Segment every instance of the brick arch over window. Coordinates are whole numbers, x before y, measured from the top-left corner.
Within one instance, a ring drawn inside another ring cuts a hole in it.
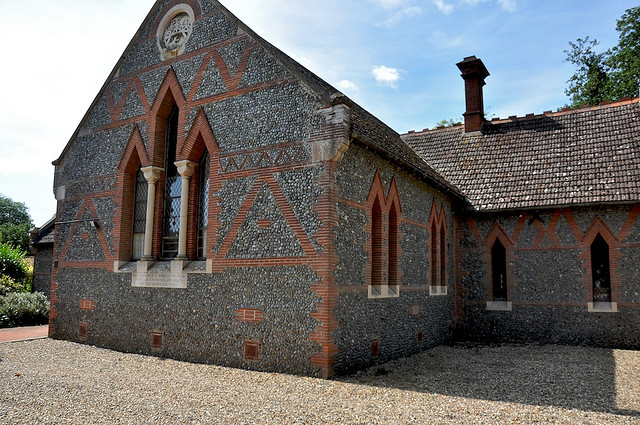
[[[438,211],[437,202],[434,198],[430,214],[429,223],[430,238],[429,243],[430,278],[429,283],[429,287],[441,287],[443,288],[447,286],[446,260],[447,256],[447,247],[446,242],[449,231],[444,205],[443,203]],[[431,295],[440,294],[446,294],[445,290],[430,290]]]
[[[581,241],[581,253],[580,255],[584,265],[583,281],[586,297],[586,302],[591,310],[595,302],[600,301],[594,292],[596,284],[593,273],[596,265],[593,262],[593,250],[603,242],[608,249],[608,282],[609,286],[608,303],[615,305],[621,285],[621,280],[618,274],[618,261],[620,257],[619,249],[619,242],[617,238],[609,228],[601,217],[596,217],[585,233]]]
[[[496,222],[485,239],[484,246],[485,247],[484,262],[487,266],[487,272],[485,275],[485,289],[486,299],[489,300],[488,305],[492,302],[496,301],[501,302],[511,302],[514,290],[514,276],[512,263],[514,259],[513,248],[513,243],[511,239],[498,223]],[[506,282],[506,290],[502,293],[495,286],[496,282],[499,278],[499,273],[503,273],[502,277]],[[493,270],[497,267],[502,264],[503,270]],[[500,294],[499,299],[494,298],[496,294]],[[493,258],[497,255],[504,256],[501,258]],[[498,240],[499,244],[495,244]]]
[[[115,221],[118,225],[114,228],[114,238],[116,250],[116,259],[119,261],[129,261],[131,257],[133,217],[135,190],[136,174],[141,167],[150,166],[150,161],[146,150],[138,127],[135,126],[130,136],[117,168],[117,189],[116,202],[118,207],[115,213]]]
[[[174,108],[178,109],[176,145],[176,157],[184,142],[184,131],[186,119],[186,101],[178,80],[173,70],[169,67],[152,105],[149,117],[149,157],[153,166],[163,170],[157,183],[155,193],[155,200],[153,208],[152,255],[156,259],[161,257],[163,234],[163,213],[165,201],[165,183],[167,176],[166,163],[166,146],[169,118]]]
[[[214,199],[214,195],[221,187],[221,182],[218,177],[219,171],[219,149],[212,130],[202,109],[198,109],[193,124],[177,156],[177,160],[187,160],[198,164],[193,175],[198,177],[191,178],[189,188],[189,207],[187,231],[187,253],[190,258],[206,258],[210,249],[204,249],[204,256],[198,254],[197,249],[198,216],[199,210],[205,206],[199,204],[199,197],[201,177],[201,160],[206,153],[209,157],[209,176],[208,204],[206,208],[208,229],[204,246],[209,248],[214,242],[215,231],[217,227],[218,203]]]
[[[376,172],[366,203],[369,224],[367,229],[369,236],[368,246],[369,260],[367,268],[369,297],[393,297],[398,296],[398,288],[400,284],[401,272],[399,261],[401,251],[399,242],[401,237],[400,227],[402,212],[396,180],[393,178],[387,195],[384,189],[379,172]]]

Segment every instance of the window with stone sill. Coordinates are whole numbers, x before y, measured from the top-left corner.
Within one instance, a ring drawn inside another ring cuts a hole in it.
[[[201,260],[206,260],[206,247],[208,223],[209,203],[210,175],[210,157],[207,151],[205,151],[200,161],[198,169],[199,174],[198,189],[198,201],[196,247],[196,257]]]
[[[512,303],[508,299],[508,294],[506,260],[506,249],[500,240],[497,237],[491,249],[491,274],[492,300],[487,302],[487,310],[510,311],[512,310]]]
[[[140,260],[143,256],[146,219],[147,199],[148,185],[141,168],[139,168],[136,174],[134,202],[132,249],[131,260]]]
[[[592,301],[588,303],[588,312],[617,312],[617,303],[612,302],[611,287],[611,277],[610,264],[609,245],[599,232],[594,239],[590,247],[590,251],[592,283],[592,290],[593,296]]]
[[[178,253],[178,242],[180,226],[181,190],[181,177],[175,164],[176,160],[176,155],[179,109],[175,104],[167,120],[167,125],[165,151],[165,177],[163,199],[162,242],[161,247],[161,258],[166,259],[175,258]]]
[[[398,255],[399,233],[399,208],[396,199],[392,199],[388,214],[384,214],[382,202],[377,196],[371,208],[371,283],[368,287],[368,298],[390,298],[399,297],[399,270]]]
[[[441,210],[441,214],[438,214],[435,204],[432,210],[430,233],[430,271],[431,273],[429,285],[429,296],[445,296],[448,294],[446,280],[446,257],[447,253],[446,246],[446,221],[444,218],[444,210]]]

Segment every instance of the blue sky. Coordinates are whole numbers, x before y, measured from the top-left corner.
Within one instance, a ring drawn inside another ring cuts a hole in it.
[[[600,41],[603,50],[617,43],[615,21],[635,2],[616,0],[222,0],[223,4],[260,35],[339,89],[400,133],[431,127],[441,119],[459,119],[464,111],[463,83],[455,64],[470,54],[481,58],[490,72],[485,89],[485,108],[489,117],[503,117],[554,110],[569,102],[563,91],[574,68],[564,60],[568,42],[587,35]],[[36,224],[42,224],[54,214],[56,206],[52,193],[53,171],[52,161],[57,158],[115,64],[153,4],[152,0],[0,0],[0,39],[4,40],[4,57],[0,75],[4,84],[0,101],[0,193],[28,206]]]

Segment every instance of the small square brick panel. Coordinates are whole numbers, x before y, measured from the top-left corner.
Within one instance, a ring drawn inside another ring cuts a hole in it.
[[[245,341],[244,346],[244,356],[245,360],[259,360],[259,342],[253,341]]]
[[[161,349],[163,346],[163,336],[162,332],[152,332],[151,339],[151,344],[152,348],[157,349]]]

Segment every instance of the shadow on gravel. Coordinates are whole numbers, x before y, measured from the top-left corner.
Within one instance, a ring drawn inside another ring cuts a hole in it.
[[[395,360],[340,379],[342,381],[460,397],[545,406],[560,406],[568,409],[612,413],[640,418],[640,367],[636,366],[630,371],[616,364],[615,350],[599,348],[536,345],[486,345],[459,344],[452,346],[438,347],[408,358]],[[630,352],[633,357],[628,363],[636,364],[640,358],[640,353]]]

